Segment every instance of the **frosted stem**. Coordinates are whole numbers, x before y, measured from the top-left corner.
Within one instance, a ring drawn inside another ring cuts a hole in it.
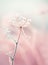
[[[20,31],[17,42],[16,43],[15,41],[16,45],[13,57],[9,57],[10,59],[9,58],[10,64],[10,65],[14,65],[14,59],[16,54],[17,46],[18,45],[21,33],[21,31],[22,27],[21,26]]]
[[[17,48],[17,43],[18,45],[17,41],[16,44],[15,51],[13,57],[9,57],[10,65],[13,65],[16,52]]]

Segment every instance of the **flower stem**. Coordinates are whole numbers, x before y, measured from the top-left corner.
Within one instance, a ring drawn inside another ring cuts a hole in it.
[[[22,29],[22,27],[20,27],[20,31],[17,42],[16,43],[15,41],[16,45],[13,57],[10,57],[11,61],[11,65],[15,64],[14,63],[15,56],[16,54],[17,48],[19,41]]]

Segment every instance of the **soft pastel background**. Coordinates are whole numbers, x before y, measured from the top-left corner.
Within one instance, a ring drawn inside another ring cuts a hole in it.
[[[45,65],[43,64],[48,65],[48,0],[23,0],[25,1],[21,0],[20,1],[18,0],[0,0],[0,65],[9,65],[9,57],[10,53],[11,53],[12,56],[13,52],[14,47],[15,48],[14,42],[13,42],[6,37],[1,27],[2,27],[2,23],[5,23],[9,20],[6,20],[6,16],[7,14],[7,19],[10,15],[14,14],[18,14],[16,13],[23,15],[32,19],[31,26],[30,24],[27,28],[23,29],[25,30],[25,34],[27,35],[27,39],[22,33],[20,40],[20,42],[18,46],[17,53],[15,58],[14,65]],[[12,54],[11,52],[9,51],[12,51]],[[8,54],[7,56],[6,53]]]

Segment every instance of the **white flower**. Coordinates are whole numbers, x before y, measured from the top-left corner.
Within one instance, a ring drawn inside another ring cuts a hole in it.
[[[20,26],[22,26],[24,31],[25,27],[26,29],[30,23],[30,19],[26,18],[22,16],[18,16],[16,17],[12,16],[10,17],[11,18],[7,17],[7,20],[3,21],[2,26],[2,27],[4,31],[2,32],[6,33],[4,34],[8,36],[7,37],[13,40],[17,40],[20,30]],[[5,17],[5,19],[6,19],[6,18]],[[25,31],[24,32],[25,34]]]

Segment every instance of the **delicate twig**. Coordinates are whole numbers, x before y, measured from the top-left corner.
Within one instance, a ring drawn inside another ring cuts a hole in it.
[[[20,31],[17,42],[16,43],[15,51],[13,57],[9,57],[11,58],[12,64],[13,65],[16,52],[18,43],[19,43],[20,35],[21,35],[22,27],[20,27]]]

